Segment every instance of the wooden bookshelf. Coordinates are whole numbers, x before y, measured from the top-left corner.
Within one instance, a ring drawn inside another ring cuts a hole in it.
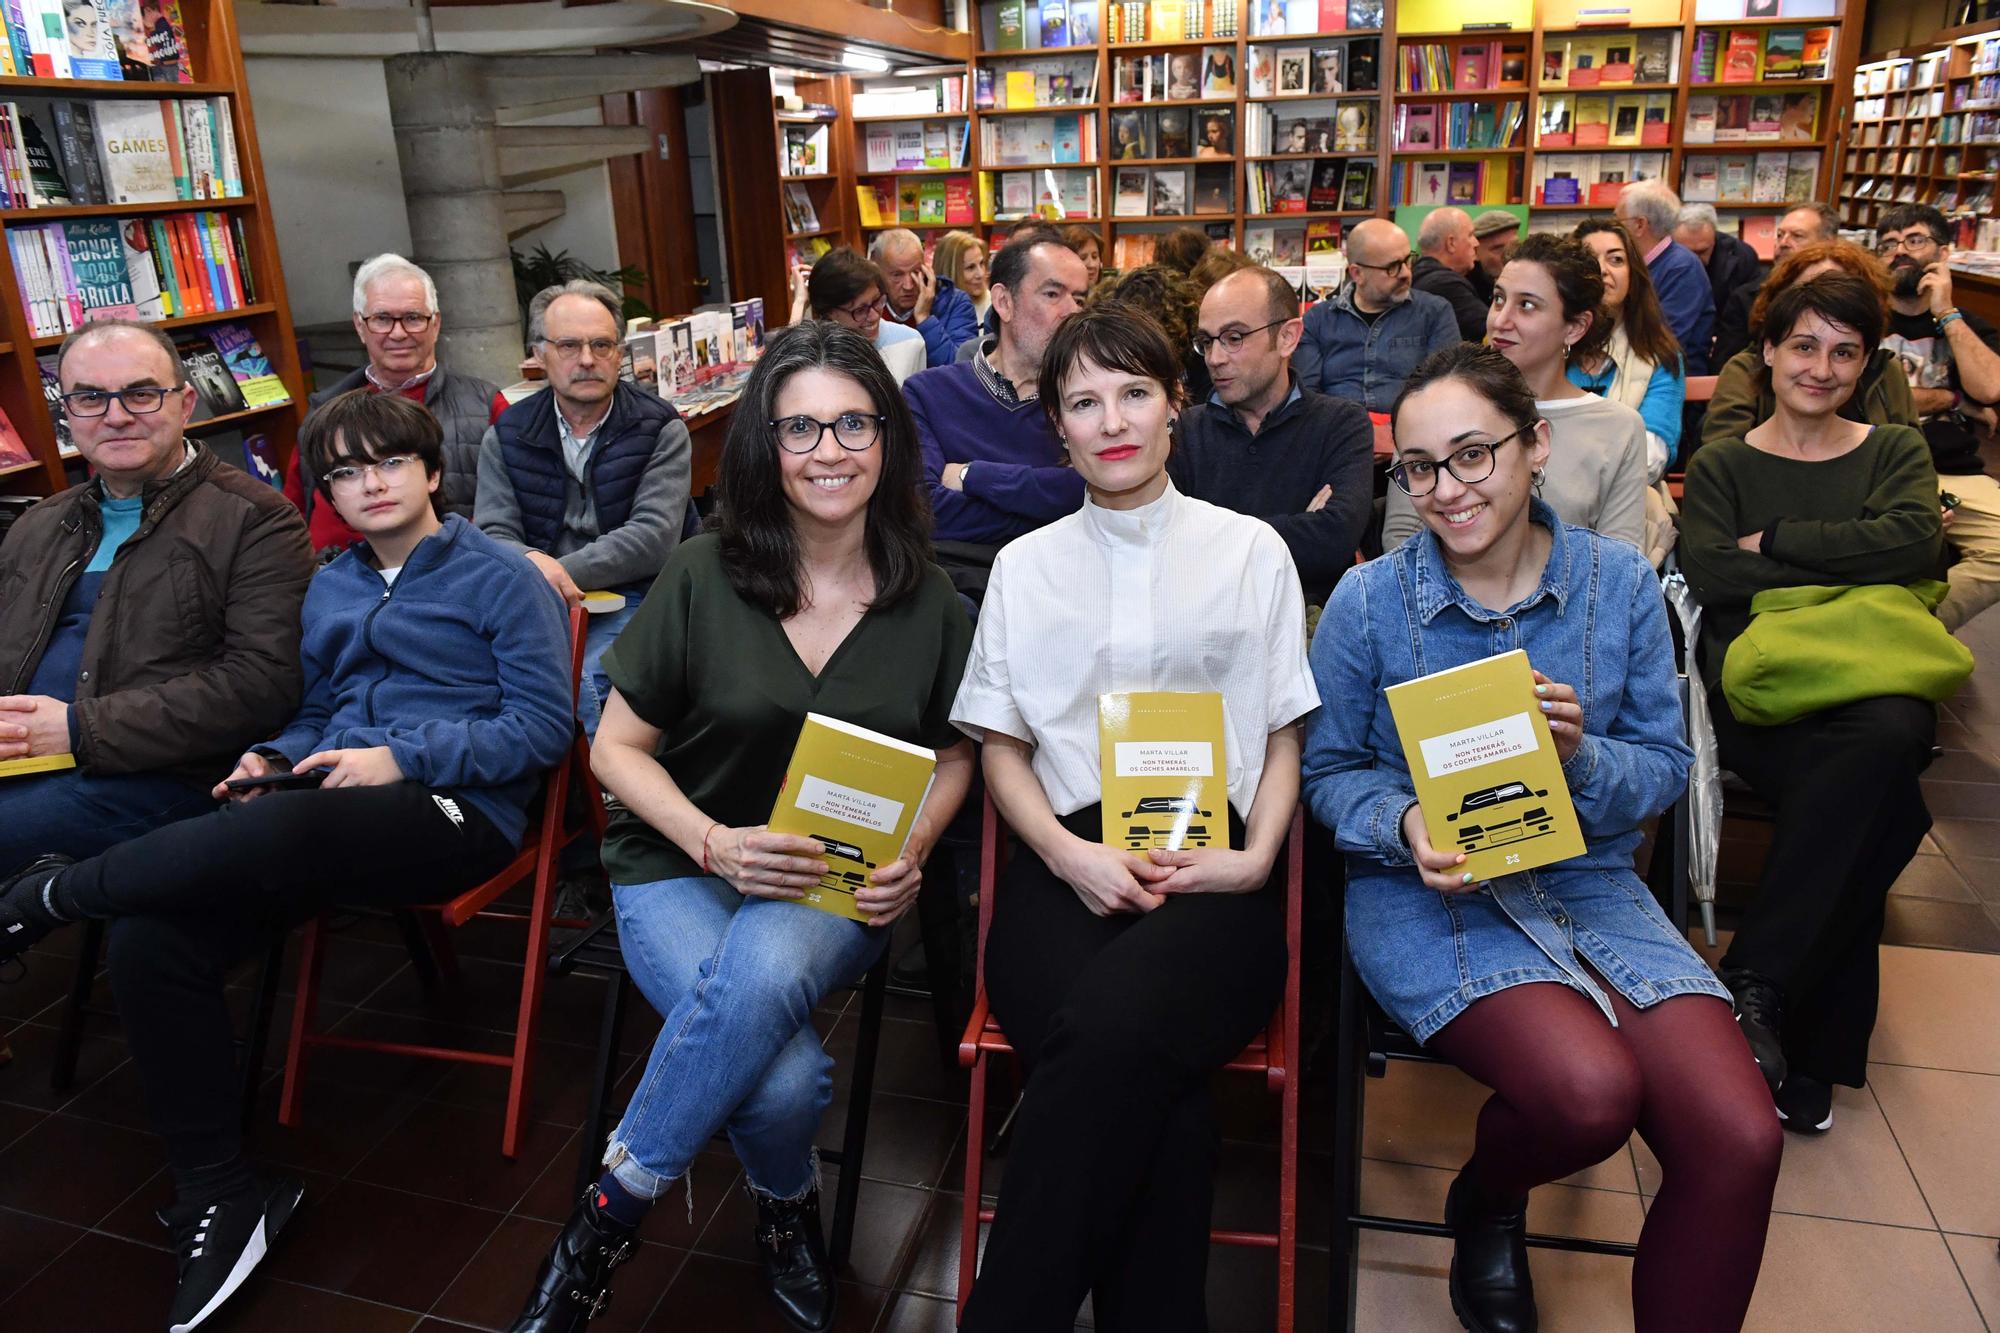
[[[289,463],[309,391],[299,359],[233,8],[223,0],[180,0],[193,83],[188,84],[0,77],[0,100],[40,97],[94,101],[112,99],[227,98],[234,123],[244,194],[237,198],[163,203],[0,210],[0,229],[71,219],[224,210],[242,221],[246,271],[258,300],[240,309],[160,320],[163,330],[235,321],[251,331],[292,398],[289,403],[223,415],[190,424],[187,432],[196,438],[218,430],[253,427],[270,438],[282,467]],[[33,462],[0,472],[0,493],[50,495],[82,478],[81,465],[74,454],[60,455],[35,353],[59,347],[62,337],[33,338],[9,254],[0,250],[0,404],[36,457]]]
[[[1872,228],[1883,213],[1900,204],[1921,203],[1937,207],[1960,226],[1954,248],[1978,248],[1980,226],[2000,213],[2000,54],[2000,21],[1965,28],[1942,40],[1861,61],[1854,70],[1850,90],[1856,112],[1842,154],[1837,205],[1849,226]]]

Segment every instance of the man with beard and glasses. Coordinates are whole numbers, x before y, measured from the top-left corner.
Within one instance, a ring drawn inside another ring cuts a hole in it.
[[[1946,218],[1929,205],[1904,205],[1885,213],[1878,224],[1878,252],[1887,264],[1893,281],[1889,330],[1882,344],[1901,360],[1939,479],[1942,503],[1952,512],[1945,536],[1959,558],[1949,572],[1950,593],[1936,612],[1946,626],[1955,630],[2000,598],[2000,484],[1986,474],[1978,449],[1978,434],[2000,425],[2000,335],[1987,321],[1954,305]]]
[[[1413,288],[1409,235],[1393,222],[1377,218],[1363,221],[1347,234],[1348,280],[1336,295],[1313,306],[1304,317],[1303,334],[1292,358],[1301,388],[1357,402],[1371,412],[1387,414],[1411,370],[1424,357],[1462,339],[1451,305],[1442,298]]]

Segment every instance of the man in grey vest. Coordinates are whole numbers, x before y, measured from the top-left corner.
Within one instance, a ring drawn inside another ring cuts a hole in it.
[[[521,549],[571,606],[592,590],[621,593],[624,607],[590,616],[578,713],[593,738],[610,687],[600,660],[663,567],[681,534],[688,503],[692,452],[689,432],[670,402],[619,378],[623,323],[620,296],[600,284],[578,280],[543,289],[529,302],[529,341],[546,374],[548,387],[509,407],[486,432],[480,447],[475,522],[490,536]]]
[[[341,394],[358,389],[400,393],[425,406],[442,427],[444,470],[437,498],[444,511],[472,518],[480,443],[488,427],[506,407],[506,401],[489,381],[440,368],[435,355],[442,322],[435,285],[424,270],[398,254],[382,253],[361,264],[353,283],[353,322],[368,355],[368,363],[308,400],[312,409]],[[323,499],[300,451],[295,452],[284,490],[305,516],[314,550],[343,549],[361,539]]]

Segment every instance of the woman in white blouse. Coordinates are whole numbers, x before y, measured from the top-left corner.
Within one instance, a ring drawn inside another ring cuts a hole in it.
[[[1166,476],[1170,428],[1180,400],[1181,356],[1150,317],[1115,305],[1074,314],[1054,334],[1041,366],[1040,397],[1089,491],[1084,508],[1006,546],[997,558],[952,721],[984,743],[984,777],[1018,844],[997,891],[984,974],[994,1010],[1029,1069],[993,1230],[961,1330],[1027,1333],[1070,1329],[1087,1293],[1100,1330],[1201,1331],[1214,1148],[1209,1078],[1267,1022],[1282,987],[1285,958],[1278,858],[1299,793],[1300,720],[1319,703],[1305,658],[1303,598],[1285,543],[1264,523],[1179,494]],[[1101,843],[1098,695],[1144,690],[1219,692],[1224,698],[1229,847],[1136,855]]]

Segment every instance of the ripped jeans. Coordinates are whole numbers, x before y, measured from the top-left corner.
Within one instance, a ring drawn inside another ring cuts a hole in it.
[[[719,877],[700,876],[613,887],[621,948],[632,977],[664,1021],[637,1089],[608,1145],[605,1162],[629,1193],[654,1200],[664,1195],[718,1131],[725,1131],[754,1191],[780,1199],[799,1198],[815,1185],[814,1135],[832,1094],[832,1061],[809,1018],[821,995],[859,979],[880,955],[890,934],[800,904],[742,896]]]

